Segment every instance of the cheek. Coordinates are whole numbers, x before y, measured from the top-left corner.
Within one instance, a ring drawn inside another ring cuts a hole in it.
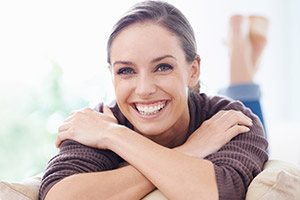
[[[170,88],[167,90],[171,91],[169,90],[176,92],[185,91],[188,87],[187,77],[186,74],[185,74],[180,71],[176,73],[175,73],[170,76],[166,77],[166,78],[161,80],[160,83],[161,86],[166,88]]]
[[[119,79],[114,79],[113,83],[115,92],[116,100],[121,103],[123,103],[129,97],[132,90],[132,84],[130,84],[130,81],[126,81]]]

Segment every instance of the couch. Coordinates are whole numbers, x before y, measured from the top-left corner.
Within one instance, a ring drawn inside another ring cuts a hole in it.
[[[246,200],[300,200],[300,166],[295,164],[289,163],[284,161],[274,160],[269,160],[264,166],[264,170],[252,181],[248,189],[246,196]],[[1,181],[0,184],[0,200],[38,200],[38,191],[41,179],[42,174],[39,175],[29,178],[28,179],[18,183],[12,183]],[[167,200],[159,190],[155,190],[142,199],[145,200]]]

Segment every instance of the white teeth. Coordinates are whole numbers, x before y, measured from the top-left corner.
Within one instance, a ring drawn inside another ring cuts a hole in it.
[[[160,102],[155,104],[150,105],[140,104],[136,104],[136,107],[140,114],[145,115],[151,115],[157,113],[163,108],[165,107],[166,103],[166,101],[162,101],[164,102]]]

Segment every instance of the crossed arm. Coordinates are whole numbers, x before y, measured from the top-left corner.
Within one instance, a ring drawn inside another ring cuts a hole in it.
[[[115,119],[109,111],[103,114],[97,113],[89,109],[85,109],[67,119],[63,126],[61,127],[57,145],[62,141],[66,139],[72,139],[91,147],[102,149],[110,149],[127,161],[130,165],[110,171],[78,174],[67,177],[58,182],[51,188],[47,194],[46,199],[72,199],[76,198],[81,199],[140,199],[157,187],[168,199],[218,199],[218,192],[215,174],[214,166],[210,161],[202,159],[206,156],[216,151],[238,134],[249,131],[247,126],[251,126],[251,120],[240,113],[232,111],[220,112],[210,119],[202,124],[183,145],[173,149],[166,148],[138,134],[133,134],[132,130],[126,128],[115,123]],[[99,130],[103,130],[103,127],[107,128],[102,133],[110,133],[99,136]],[[96,119],[97,123],[91,124]],[[228,115],[232,116],[230,121]]]
[[[216,199],[217,195],[216,186],[212,164],[208,161],[202,160],[188,156],[170,149],[154,144],[141,136],[137,141],[143,148],[142,152],[137,151],[133,148],[125,148],[129,151],[128,156],[122,154],[131,164],[131,158],[136,166],[130,165],[113,170],[93,173],[84,173],[67,177],[54,185],[48,193],[46,199],[136,199],[140,199],[157,187],[166,196],[170,199],[199,199],[200,194],[212,195],[208,199]],[[130,137],[126,140],[123,145],[130,140],[137,140]]]

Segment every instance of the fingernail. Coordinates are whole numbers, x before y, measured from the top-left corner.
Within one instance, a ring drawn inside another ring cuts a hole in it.
[[[252,126],[253,124],[252,119],[250,119],[249,125]]]

